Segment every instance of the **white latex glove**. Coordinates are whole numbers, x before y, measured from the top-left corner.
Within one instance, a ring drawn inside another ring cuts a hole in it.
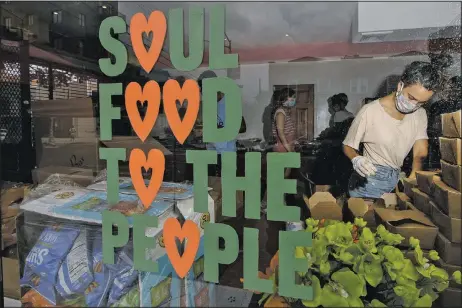
[[[369,159],[363,156],[356,156],[356,157],[352,159],[352,162],[354,170],[363,177],[374,176],[377,170],[377,169]]]

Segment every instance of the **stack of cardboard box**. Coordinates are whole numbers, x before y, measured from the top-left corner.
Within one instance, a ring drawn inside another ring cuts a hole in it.
[[[461,226],[462,212],[462,166],[462,151],[461,110],[457,112],[442,115],[442,136],[440,140],[441,164],[441,179],[434,179],[433,200],[430,201],[433,221],[440,229],[436,243],[436,248],[441,258],[441,266],[447,270],[450,275],[457,270],[461,270],[462,260],[461,246],[462,234]],[[456,303],[461,303],[462,299],[462,291],[459,287],[450,285],[450,288],[440,295],[439,305],[443,307],[452,306]]]

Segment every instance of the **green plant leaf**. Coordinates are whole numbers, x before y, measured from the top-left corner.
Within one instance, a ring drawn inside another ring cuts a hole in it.
[[[333,224],[326,227],[325,230],[325,235],[327,239],[329,244],[345,248],[349,246],[353,243],[353,239],[350,231],[346,224],[340,223],[336,223],[338,224]]]
[[[370,259],[367,255],[361,256],[361,262],[359,262],[358,272],[367,282],[370,286],[376,287],[382,281],[383,277],[383,272],[381,262],[380,260]]]
[[[352,297],[360,297],[362,293],[363,289],[363,285],[364,283],[362,279],[348,268],[344,268],[334,273],[333,272],[331,279],[336,282],[343,287],[348,294]]]
[[[322,261],[320,265],[320,272],[322,275],[326,275],[330,273],[331,269],[331,266],[329,261]]]
[[[354,225],[358,226],[360,228],[364,228],[367,224],[366,220],[365,222],[363,218],[355,218],[354,221]]]
[[[421,250],[420,245],[417,245],[415,248],[414,253],[415,259],[416,261],[419,265],[424,266],[428,261],[424,256],[422,249]]]
[[[327,284],[323,287],[322,291],[321,302],[321,306],[326,308],[331,307],[338,307],[340,308],[349,307],[349,304],[346,298],[342,296],[335,291],[333,289],[331,285]]]
[[[423,308],[427,307],[430,308],[432,307],[432,301],[433,303],[431,296],[427,295],[424,295],[413,303],[412,307],[416,307]]]
[[[415,248],[420,245],[420,240],[417,239],[411,236],[409,240],[409,243],[412,248]]]
[[[418,281],[420,277],[419,273],[416,269],[414,265],[411,260],[407,259],[405,259],[404,262],[404,266],[402,270],[401,271],[401,275],[407,279],[414,281]]]
[[[374,298],[371,302],[371,303],[370,307],[379,308],[385,308],[388,306],[379,301],[375,299]]]
[[[311,281],[311,285],[313,289],[313,300],[309,301],[305,300],[302,301],[302,304],[307,307],[316,307],[320,306],[321,303],[322,291],[319,279],[315,276],[312,276]]]
[[[462,284],[462,276],[461,271],[455,271],[452,275],[452,280],[458,284]]]
[[[397,271],[395,271],[392,264],[388,262],[386,262],[382,265],[384,265],[386,269],[388,274],[393,281],[395,281],[397,277]]]
[[[308,218],[307,220],[306,218],[306,225],[309,226],[317,227],[319,224],[319,220],[316,220],[312,218]]]
[[[364,228],[362,231],[360,238],[359,237],[360,249],[364,252],[369,252],[376,253],[377,251],[374,234],[373,234],[369,228]]]
[[[434,261],[436,261],[440,259],[438,252],[434,251],[436,250],[431,250],[429,253],[429,258]]]
[[[384,246],[382,249],[382,253],[384,256],[392,266],[392,268],[396,270],[400,270],[404,268],[405,264],[404,260],[405,260],[403,253],[398,249],[392,246]]]
[[[410,286],[407,286],[399,285],[395,287],[394,288],[395,293],[403,299],[404,305],[405,307],[409,307],[419,298],[420,290],[414,287]]]
[[[350,297],[348,297],[347,300],[349,307],[364,307],[364,304],[360,298]]]

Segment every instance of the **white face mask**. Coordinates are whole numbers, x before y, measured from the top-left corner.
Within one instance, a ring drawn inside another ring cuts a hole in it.
[[[403,85],[401,84],[400,88],[396,93],[395,102],[395,106],[398,111],[404,114],[408,114],[412,113],[416,111],[421,107],[420,104],[417,104],[410,101],[402,94]]]

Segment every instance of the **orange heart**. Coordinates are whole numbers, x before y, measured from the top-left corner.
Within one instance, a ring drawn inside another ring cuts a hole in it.
[[[164,224],[163,235],[166,252],[173,267],[180,278],[184,278],[193,264],[199,246],[200,238],[200,232],[198,227],[192,220],[186,220],[182,227],[176,218],[171,217],[166,220]],[[178,238],[182,243],[187,237],[187,242],[183,253],[180,257],[175,239]]]
[[[133,49],[140,64],[147,73],[151,71],[158,59],[162,49],[165,39],[167,28],[167,22],[164,13],[160,11],[153,11],[150,15],[148,21],[143,13],[138,13],[133,16],[130,23],[130,36]],[[143,33],[150,34],[152,31],[153,36],[149,50],[146,50],[145,42],[143,40]]]
[[[170,79],[165,84],[163,88],[163,101],[165,114],[170,127],[177,140],[182,145],[191,132],[198,116],[200,100],[200,91],[197,82],[189,79],[184,82],[183,87],[180,87],[179,83],[175,79]],[[183,119],[180,118],[176,104],[176,100],[183,104],[185,99],[188,101],[187,109]]]
[[[150,149],[147,160],[145,154],[141,149],[132,149],[129,160],[129,170],[133,186],[145,208],[149,208],[152,203],[155,199],[163,181],[165,166],[165,158],[161,150],[155,149]],[[141,172],[141,167],[143,167],[147,170],[152,167],[152,173],[149,185],[147,188]]]
[[[125,93],[125,105],[130,122],[134,130],[140,139],[144,142],[151,132],[159,113],[160,103],[161,97],[160,88],[157,82],[151,80],[146,83],[143,89],[141,87],[137,82],[131,82],[127,87]],[[144,119],[141,118],[137,105],[138,100],[143,106],[146,100],[148,103],[146,113]]]

